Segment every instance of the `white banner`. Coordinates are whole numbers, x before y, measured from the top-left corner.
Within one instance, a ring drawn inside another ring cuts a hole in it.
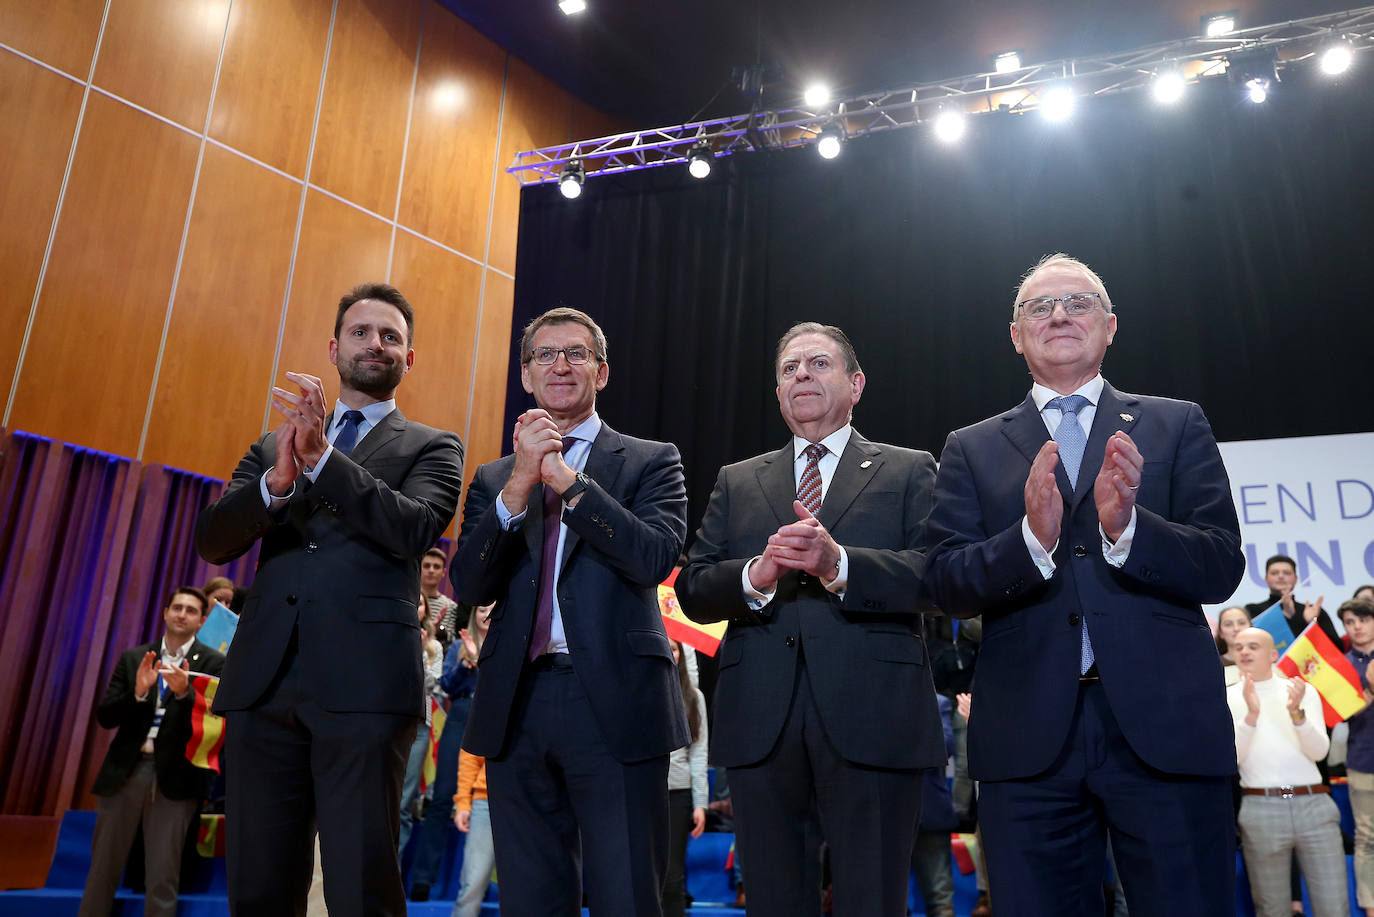
[[[1374,582],[1374,433],[1350,434],[1219,443],[1229,476],[1247,562],[1245,577],[1229,602],[1206,608],[1212,618],[1222,608],[1264,600],[1269,593],[1264,581],[1264,561],[1273,554],[1284,554],[1296,559],[1299,585],[1294,592],[1299,601],[1310,602],[1323,595],[1323,606],[1343,634],[1336,610],[1361,585]]]

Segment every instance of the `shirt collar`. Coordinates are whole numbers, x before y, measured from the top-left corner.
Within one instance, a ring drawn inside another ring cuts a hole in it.
[[[173,656],[177,658],[185,658],[189,657],[190,651],[195,641],[194,636],[183,645],[170,651],[167,642],[165,634],[161,642],[161,656]]]
[[[396,409],[396,402],[394,398],[386,401],[378,402],[359,409],[368,425],[374,427],[383,419]],[[331,422],[331,430],[336,429],[343,423],[343,416],[346,411],[351,410],[347,405],[336,401]]]
[[[587,442],[594,442],[600,431],[602,424],[597,413],[593,413],[574,428],[564,437]]]
[[[1095,408],[1099,402],[1105,385],[1105,381],[1100,372],[1072,394],[1083,395]],[[1032,387],[1031,394],[1038,411],[1043,412],[1050,401],[1061,396],[1058,392],[1037,382]]]
[[[851,436],[852,430],[852,424],[846,424],[819,441],[829,452],[839,456],[844,450]],[[803,455],[804,451],[810,442],[804,438],[795,436],[793,440],[794,454],[794,461]]]

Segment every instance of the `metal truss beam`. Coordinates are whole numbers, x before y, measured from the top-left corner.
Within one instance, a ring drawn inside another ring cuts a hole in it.
[[[508,171],[526,185],[556,181],[566,164],[579,161],[587,177],[685,163],[693,147],[705,143],[717,157],[762,149],[780,149],[812,143],[823,128],[836,123],[851,137],[919,125],[944,108],[971,114],[996,111],[1022,112],[1037,108],[1044,92],[1054,86],[1068,86],[1077,95],[1104,95],[1138,89],[1148,84],[1159,69],[1178,68],[1190,83],[1223,74],[1234,62],[1270,55],[1278,72],[1308,62],[1330,40],[1345,39],[1358,54],[1374,46],[1374,5],[1360,8],[1241,30],[1216,38],[1197,37],[1152,45],[1115,54],[1051,61],[1004,73],[986,72],[849,98],[818,111],[796,108],[767,110],[673,126],[634,131],[517,153]]]

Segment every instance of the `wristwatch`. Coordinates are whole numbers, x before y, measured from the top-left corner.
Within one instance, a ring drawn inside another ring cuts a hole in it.
[[[566,504],[570,503],[573,499],[585,491],[593,481],[584,473],[578,472],[573,483],[561,494],[561,500]]]

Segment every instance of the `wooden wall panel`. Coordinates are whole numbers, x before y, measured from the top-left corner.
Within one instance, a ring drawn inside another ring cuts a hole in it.
[[[286,286],[301,186],[227,151],[207,146],[143,455],[144,462],[165,464],[220,478],[227,477],[249,443],[261,433]]]
[[[571,97],[563,90],[524,63],[512,58],[509,64],[499,156],[500,171],[497,178],[488,260],[491,265],[514,274],[520,187],[519,178],[504,171],[514,162],[515,153],[571,141],[570,118]]]
[[[25,362],[10,426],[129,456],[137,453],[197,155],[198,139],[103,96],[91,94]]]
[[[425,6],[423,0],[339,0],[311,175],[311,182],[390,219],[395,210],[415,64]]]
[[[399,222],[449,246],[481,259],[484,250],[498,119],[506,55],[501,49],[436,3],[428,10],[418,72]]]
[[[105,6],[105,0],[0,0],[0,41],[84,81],[88,75]]]
[[[500,457],[511,432],[503,427],[507,379],[513,362],[518,361],[511,323],[513,308],[514,282],[502,275],[487,269],[482,318],[476,350],[477,365],[476,382],[472,394],[472,412],[465,439],[467,449],[464,476],[465,487],[470,482],[477,467]]]
[[[416,311],[416,359],[414,367],[403,383],[398,401],[407,415],[423,423],[463,434],[466,426],[479,304],[482,267],[476,263],[402,231],[397,235],[391,282],[409,299]]]
[[[195,3],[168,2],[164,0],[112,0],[94,80],[94,84],[198,132],[203,129],[230,4],[228,0],[199,0]]]
[[[328,359],[328,342],[332,337],[337,304],[341,296],[358,283],[384,280],[391,233],[389,225],[314,190],[308,195],[297,253],[277,375],[270,383],[285,386],[284,371],[307,372],[321,377],[331,405],[338,393],[338,375]],[[276,426],[281,419],[272,411],[268,426]]]
[[[332,11],[331,0],[235,0],[229,19],[228,33],[210,130],[211,137],[294,176],[304,177]]]
[[[29,316],[79,110],[83,87],[17,56],[0,52],[0,164],[0,214],[0,263],[5,266],[6,282],[0,286],[0,324],[10,332],[0,337],[0,385],[8,398],[25,326]]]

